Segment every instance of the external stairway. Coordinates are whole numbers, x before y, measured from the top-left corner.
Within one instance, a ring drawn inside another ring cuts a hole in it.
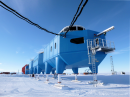
[[[108,41],[104,39],[98,38],[94,39],[88,39],[87,41],[87,45],[88,53],[89,63],[87,63],[92,65],[93,80],[94,81],[90,83],[94,83],[93,84],[96,88],[97,84],[101,84],[97,82],[96,66],[95,64],[96,58],[95,59],[96,52],[99,52],[100,51],[105,53],[106,54],[113,52],[114,52],[115,48],[114,42]]]

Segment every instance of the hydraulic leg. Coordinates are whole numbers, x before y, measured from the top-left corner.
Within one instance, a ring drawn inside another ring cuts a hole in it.
[[[46,81],[49,81],[49,78],[47,73],[46,76]]]
[[[38,80],[39,78],[39,73],[38,75]]]
[[[77,74],[75,74],[75,80],[77,80]]]
[[[58,74],[58,83],[61,83],[61,74]]]

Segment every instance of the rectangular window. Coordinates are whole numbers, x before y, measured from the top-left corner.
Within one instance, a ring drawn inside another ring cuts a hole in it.
[[[83,30],[83,28],[82,27],[78,27],[78,30]]]
[[[76,27],[74,26],[72,27],[70,27],[70,30],[68,27],[64,29],[64,33],[65,32],[69,29],[69,31],[75,31],[76,29]]]
[[[75,38],[70,40],[71,43],[79,44],[84,43],[84,37],[79,37],[81,38]]]
[[[55,50],[56,48],[56,42],[55,44]]]
[[[71,31],[76,30],[76,28],[74,25],[74,27],[70,27],[70,31],[73,30]]]

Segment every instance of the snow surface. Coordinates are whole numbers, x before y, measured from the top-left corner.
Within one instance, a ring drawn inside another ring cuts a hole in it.
[[[0,78],[0,97],[130,97],[130,75],[109,75],[111,74],[105,75],[98,75],[97,77],[99,82],[103,82],[105,84],[101,85],[96,86],[98,87],[93,87],[93,85],[91,84],[86,84],[90,81],[92,81],[93,77],[92,75],[78,75],[78,80],[82,82],[72,82],[70,81],[75,79],[74,75],[63,75],[61,76],[62,80],[62,84],[68,86],[68,89],[65,90],[54,87],[54,84],[57,84],[57,79],[52,79],[52,75],[49,75],[49,78],[50,84],[43,83],[46,81],[45,76],[45,74],[43,78],[43,75],[40,75],[40,81],[36,81],[38,80],[34,78],[31,78],[27,75],[2,75],[1,73]]]

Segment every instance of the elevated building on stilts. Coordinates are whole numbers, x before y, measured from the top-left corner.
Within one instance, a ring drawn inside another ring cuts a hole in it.
[[[61,76],[59,75],[63,74],[64,70],[68,69],[72,69],[72,70],[75,75],[75,81],[79,80],[78,79],[77,76],[78,72],[78,68],[89,67],[92,73],[93,75],[94,73],[94,81],[96,81],[97,80],[96,75],[98,72],[98,67],[100,63],[101,63],[108,53],[113,52],[115,49],[114,42],[107,41],[105,37],[106,33],[111,30],[114,29],[114,26],[111,27],[107,29],[102,32],[93,31],[91,30],[87,30],[84,27],[77,25],[70,27],[68,26],[62,29],[59,34],[61,34],[56,36],[55,36],[53,40],[44,48],[44,53],[41,53],[32,60],[29,65],[29,73],[32,74],[38,74],[41,72],[46,73],[47,82],[49,79],[48,75],[52,72],[53,75],[56,71],[56,74],[58,74],[58,83],[61,83]],[[69,28],[67,35],[66,33]],[[65,34],[65,38],[64,36]]]

